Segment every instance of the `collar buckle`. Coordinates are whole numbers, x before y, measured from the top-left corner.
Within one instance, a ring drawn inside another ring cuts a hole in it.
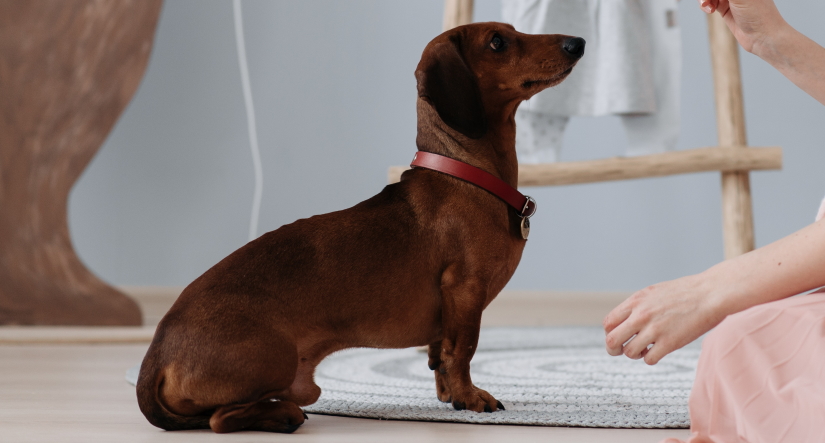
[[[529,218],[533,216],[537,211],[537,203],[530,195],[525,195],[525,202],[523,207],[521,211],[518,215],[522,218]]]

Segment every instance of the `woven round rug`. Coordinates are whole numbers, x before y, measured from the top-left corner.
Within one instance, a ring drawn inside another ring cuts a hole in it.
[[[670,354],[654,366],[622,357],[611,357],[604,350],[604,331],[597,327],[519,327],[515,328],[484,328],[481,332],[478,349],[471,363],[471,375],[475,385],[486,390],[503,403],[507,410],[487,413],[454,410],[452,406],[437,400],[433,372],[427,368],[427,354],[413,349],[388,350],[368,349],[350,349],[329,356],[317,368],[315,379],[322,391],[319,401],[303,409],[311,413],[380,419],[528,425],[630,428],[689,428],[688,401],[701,345],[697,342]]]
[[[475,385],[486,390],[503,403],[507,410],[490,413],[455,411],[452,406],[437,400],[433,373],[427,366],[427,354],[411,349],[392,350],[354,349],[338,352],[324,360],[316,370],[316,383],[323,389],[319,401],[305,408],[307,412],[383,419],[558,426],[638,428],[689,428],[688,400],[701,345],[695,343],[673,353],[654,366],[622,357],[610,357],[605,350],[603,329],[595,327],[482,328],[478,349],[471,363],[471,375]]]

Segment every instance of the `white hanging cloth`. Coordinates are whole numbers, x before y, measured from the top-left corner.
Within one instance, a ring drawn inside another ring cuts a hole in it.
[[[561,133],[566,125],[565,117],[586,116],[622,115],[629,142],[628,155],[643,154],[673,149],[678,141],[681,74],[681,36],[677,21],[677,0],[502,0],[503,20],[514,25],[518,31],[533,34],[565,34],[583,37],[587,42],[585,54],[571,75],[561,84],[540,93],[519,108],[522,138],[521,147],[528,143],[536,143],[520,152],[539,152],[535,158],[527,161],[553,161],[560,147]],[[557,117],[563,120],[542,127],[541,121],[546,122]],[[529,136],[524,136],[525,131],[533,131]],[[541,151],[556,150],[542,155]]]

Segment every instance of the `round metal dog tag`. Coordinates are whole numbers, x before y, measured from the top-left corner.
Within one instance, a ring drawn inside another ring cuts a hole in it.
[[[521,235],[523,239],[527,240],[530,232],[530,222],[528,217],[523,217],[520,225]]]

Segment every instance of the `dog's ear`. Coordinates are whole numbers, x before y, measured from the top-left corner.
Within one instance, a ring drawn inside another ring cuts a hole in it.
[[[451,128],[473,139],[481,138],[486,132],[487,128],[481,95],[477,80],[461,55],[461,41],[459,35],[453,35],[447,41],[435,45],[421,60],[415,72],[418,86],[418,95],[428,99],[432,103],[441,119]]]

